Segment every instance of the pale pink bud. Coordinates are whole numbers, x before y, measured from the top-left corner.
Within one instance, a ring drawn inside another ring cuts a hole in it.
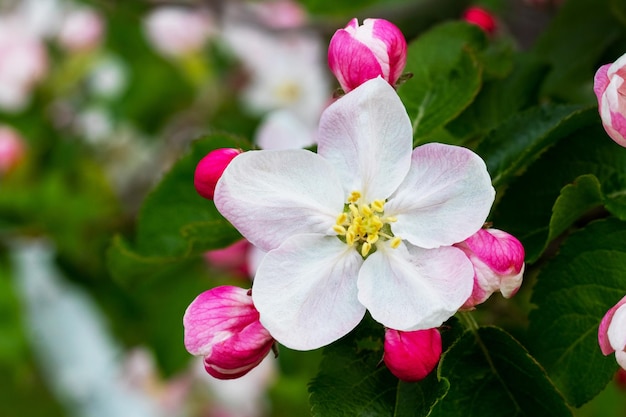
[[[232,286],[220,286],[207,291],[199,295],[188,307],[183,318],[185,347],[191,354],[204,357],[205,370],[217,379],[233,379],[243,376],[260,363],[271,350],[274,340],[267,330],[262,326],[259,320],[259,313],[253,305],[252,298],[248,290]]]
[[[72,52],[88,51],[93,49],[100,45],[104,32],[104,23],[102,18],[99,13],[89,8],[82,8],[74,10],[67,14],[62,24],[58,37],[59,42],[62,47]]]
[[[441,336],[437,328],[406,332],[390,329],[385,329],[384,350],[384,355],[383,360],[387,367],[395,376],[404,381],[411,382],[419,381],[427,376],[436,366],[440,358],[442,351],[442,345]]]
[[[206,260],[214,267],[220,270],[244,277],[250,277],[250,269],[248,266],[248,253],[252,245],[246,239],[242,239],[227,247],[222,249],[207,251],[204,255]]]
[[[600,324],[598,332],[598,340],[601,351],[605,356],[615,352],[616,361],[624,369],[626,369],[626,295],[605,314]]]
[[[626,82],[626,54],[625,54],[612,64],[607,64],[600,67],[597,71],[594,78],[594,91],[597,96],[599,113],[605,130],[612,139],[621,146],[626,147]]]
[[[25,153],[25,147],[24,142],[20,135],[14,129],[4,126],[0,126],[0,175],[8,172],[18,165],[23,158]]]
[[[490,35],[496,31],[497,25],[496,20],[492,14],[487,10],[481,7],[475,6],[467,8],[463,14],[463,19],[467,22],[475,25],[479,27],[486,33]]]
[[[297,28],[302,26],[306,23],[307,17],[306,12],[300,4],[291,0],[273,0],[264,2],[250,3],[250,5],[265,25],[272,28],[279,29],[284,29]]]
[[[205,198],[212,200],[217,182],[232,159],[239,155],[242,151],[238,149],[228,148],[220,148],[210,152],[200,161],[196,167],[194,177],[194,185],[198,194]]]
[[[178,57],[201,50],[207,40],[215,33],[213,18],[204,10],[195,9],[173,6],[162,6],[152,11],[145,19],[144,26],[147,38],[153,47],[160,53],[169,57]]]
[[[338,80],[343,90],[348,92],[357,87],[366,81],[380,76],[394,86],[401,75],[406,63],[407,44],[402,32],[394,25],[385,19],[365,19],[362,25],[358,26],[358,21],[355,17],[344,29],[337,30],[330,41],[328,53],[328,60],[330,68]]]
[[[503,231],[496,229],[482,229],[463,242],[454,245],[464,251],[474,268],[474,287],[471,295],[462,308],[469,309],[487,300],[492,293],[499,291],[506,298],[513,297],[521,285],[523,277],[525,252],[521,242],[513,236]]]

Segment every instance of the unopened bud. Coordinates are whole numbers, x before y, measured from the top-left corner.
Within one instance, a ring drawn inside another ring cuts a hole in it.
[[[497,27],[496,19],[494,17],[490,12],[483,8],[476,6],[468,7],[463,14],[463,19],[467,22],[475,25],[481,28],[486,34],[492,35],[496,31]]]
[[[16,167],[24,157],[25,151],[25,147],[24,142],[20,135],[12,128],[5,126],[0,126],[0,175],[7,173]]]
[[[406,63],[407,46],[406,41],[400,29],[390,22],[383,19],[365,19],[362,25],[358,25],[358,20],[354,17],[345,28],[337,30],[330,41],[328,53],[329,66],[346,93],[373,78],[381,77],[394,86],[402,74]]]
[[[598,332],[598,341],[601,351],[605,356],[615,352],[615,357],[618,364],[624,369],[626,369],[626,297],[623,297],[616,305],[609,309],[601,321]]]
[[[473,265],[475,274],[472,294],[462,308],[469,309],[484,302],[495,292],[500,292],[506,298],[513,297],[521,285],[523,277],[525,252],[521,242],[513,236],[503,231],[496,229],[482,229],[464,241],[455,245],[464,252]]]
[[[385,329],[384,352],[383,360],[389,370],[397,377],[401,380],[409,382],[415,382],[424,379],[435,367],[439,361],[442,351],[442,345],[441,336],[437,328],[423,330],[411,331],[406,332],[390,329]]]
[[[204,357],[204,365],[207,372],[215,378],[224,379],[233,379],[243,376],[260,363],[270,351],[274,343],[274,339],[259,321],[259,313],[254,306],[249,290],[232,286],[220,286],[207,291],[199,295],[188,307],[183,318],[185,347],[191,354]]]
[[[194,185],[198,194],[205,198],[212,200],[217,182],[232,159],[239,155],[242,151],[238,149],[226,148],[221,148],[210,152],[200,161],[196,167],[194,177]]]

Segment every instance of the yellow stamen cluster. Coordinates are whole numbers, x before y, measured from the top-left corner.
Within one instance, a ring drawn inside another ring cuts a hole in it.
[[[398,237],[394,237],[389,228],[383,231],[384,225],[397,221],[394,217],[383,217],[385,200],[375,200],[370,204],[365,204],[361,202],[361,193],[354,190],[348,198],[347,210],[338,215],[336,223],[332,228],[337,234],[344,237],[346,244],[360,246],[360,253],[364,258],[370,253],[372,246],[381,238],[384,240],[391,240],[391,248],[397,248],[402,240]]]

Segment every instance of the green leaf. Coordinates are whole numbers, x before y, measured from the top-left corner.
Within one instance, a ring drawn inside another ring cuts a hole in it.
[[[522,345],[501,329],[493,327],[483,327],[474,332],[468,331],[442,356],[438,371],[441,377],[449,379],[450,389],[445,398],[434,407],[431,417],[515,417],[519,416],[540,417],[556,417],[572,415],[561,396],[552,384],[541,367],[525,349]]]
[[[515,175],[521,172],[549,147],[562,138],[570,134],[576,130],[597,121],[597,108],[585,108],[574,105],[546,105],[533,108],[510,118],[499,126],[479,144],[476,150],[484,159],[491,175],[493,184],[497,187],[506,183]]]
[[[398,93],[406,107],[413,124],[414,137],[419,140],[437,128],[442,126],[462,112],[475,98],[481,86],[481,69],[476,52],[484,47],[486,40],[484,35],[477,27],[460,22],[454,22],[440,25],[424,34],[408,46],[406,71],[414,76],[399,87]]]
[[[606,311],[626,294],[626,223],[612,218],[594,222],[582,230],[571,235],[562,246],[557,257],[539,273],[531,301],[538,307],[530,313],[530,324],[528,332],[529,348],[542,364],[556,385],[572,405],[578,407],[597,395],[612,377],[617,367],[614,357],[604,357],[599,348],[597,338],[598,326]]]
[[[594,207],[603,207],[622,218],[626,213],[624,196],[626,192],[626,150],[609,140],[598,120],[594,125],[581,129],[559,141],[557,145],[545,152],[535,164],[531,165],[525,173],[510,184],[501,200],[495,208],[492,220],[497,227],[506,230],[520,239],[526,250],[526,262],[534,262],[541,255],[548,244],[578,220],[593,213]]]
[[[198,162],[211,150],[222,147],[244,147],[242,141],[223,135],[216,135],[194,142],[190,153],[177,162],[145,200],[139,215],[134,244],[130,244],[120,237],[114,239],[108,253],[108,263],[111,274],[119,280],[128,281],[143,276],[165,273],[190,258],[212,249],[222,248],[232,243],[241,237],[234,227],[217,211],[213,202],[200,197],[195,190],[193,182],[195,168]]]
[[[357,329],[344,338],[325,348],[318,375],[311,382],[309,388],[313,417],[367,416],[372,417],[414,417],[427,416],[435,403],[445,396],[448,388],[447,380],[439,380],[434,373],[419,383],[409,383],[401,382],[389,372],[382,362],[384,329],[380,325],[367,318]]]

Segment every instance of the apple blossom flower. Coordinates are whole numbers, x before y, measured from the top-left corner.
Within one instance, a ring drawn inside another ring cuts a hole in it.
[[[196,167],[194,175],[194,185],[198,194],[205,198],[212,200],[216,184],[228,164],[238,155],[243,151],[230,148],[220,148],[210,152],[200,161]]]
[[[76,52],[92,50],[99,46],[102,41],[104,32],[104,22],[102,16],[97,12],[90,8],[85,7],[69,11],[63,20],[58,36],[59,44],[64,48],[70,51]]]
[[[395,376],[404,381],[411,382],[416,382],[426,377],[435,367],[439,361],[442,353],[442,343],[441,336],[438,329],[432,328],[423,330],[404,332],[391,329],[385,329],[384,348],[384,354],[383,359],[386,366]]]
[[[25,146],[24,141],[17,131],[7,126],[0,125],[0,175],[7,173],[17,166],[24,157],[25,153]]]
[[[605,356],[615,352],[615,357],[617,362],[621,368],[626,369],[626,295],[617,304],[607,311],[599,326],[598,335],[598,340],[601,351]]]
[[[259,322],[259,314],[254,305],[248,290],[232,286],[220,286],[204,292],[197,297],[188,307],[183,317],[184,331],[184,341],[186,348],[191,354],[204,357],[204,365],[207,372],[218,379],[233,379],[244,375],[259,364],[267,355],[271,349],[274,341],[271,335]]]
[[[364,83],[329,106],[321,115],[318,154],[302,149],[248,151],[232,160],[217,183],[214,200],[217,208],[252,244],[267,252],[257,269],[253,286],[253,299],[262,323],[277,341],[291,348],[301,350],[315,349],[330,343],[345,335],[361,321],[367,308],[375,320],[387,327],[403,331],[418,330],[436,327],[453,315],[471,294],[473,279],[473,266],[462,251],[452,245],[469,237],[481,228],[496,195],[484,162],[469,149],[436,143],[425,144],[412,151],[412,126],[404,106],[393,88],[380,77]]]
[[[472,6],[463,11],[463,20],[469,23],[477,26],[490,36],[496,31],[497,27],[496,19],[494,17],[487,9],[477,6]]]
[[[403,34],[395,25],[385,19],[365,19],[362,25],[358,25],[358,20],[354,17],[345,28],[337,30],[331,39],[328,50],[328,60],[329,66],[344,91],[348,92],[370,79],[380,76],[394,86],[402,74],[406,61],[407,44]]]
[[[490,229],[481,229],[464,241],[455,245],[465,253],[474,266],[474,286],[472,294],[464,304],[463,309],[470,309],[488,299],[494,292],[499,291],[505,298],[509,298],[516,294],[522,283],[525,266],[524,261],[525,253],[521,242],[513,236],[501,230],[488,228]]]
[[[626,100],[624,97],[626,94],[626,84],[624,84],[626,77],[626,54],[624,54],[613,63],[601,66],[597,71],[594,78],[594,89],[598,102],[598,109],[604,128],[609,136],[617,143],[622,146],[626,147]]]
[[[204,10],[173,6],[161,6],[151,11],[144,19],[144,30],[148,40],[156,51],[167,57],[178,58],[199,51],[215,32],[213,18]]]

